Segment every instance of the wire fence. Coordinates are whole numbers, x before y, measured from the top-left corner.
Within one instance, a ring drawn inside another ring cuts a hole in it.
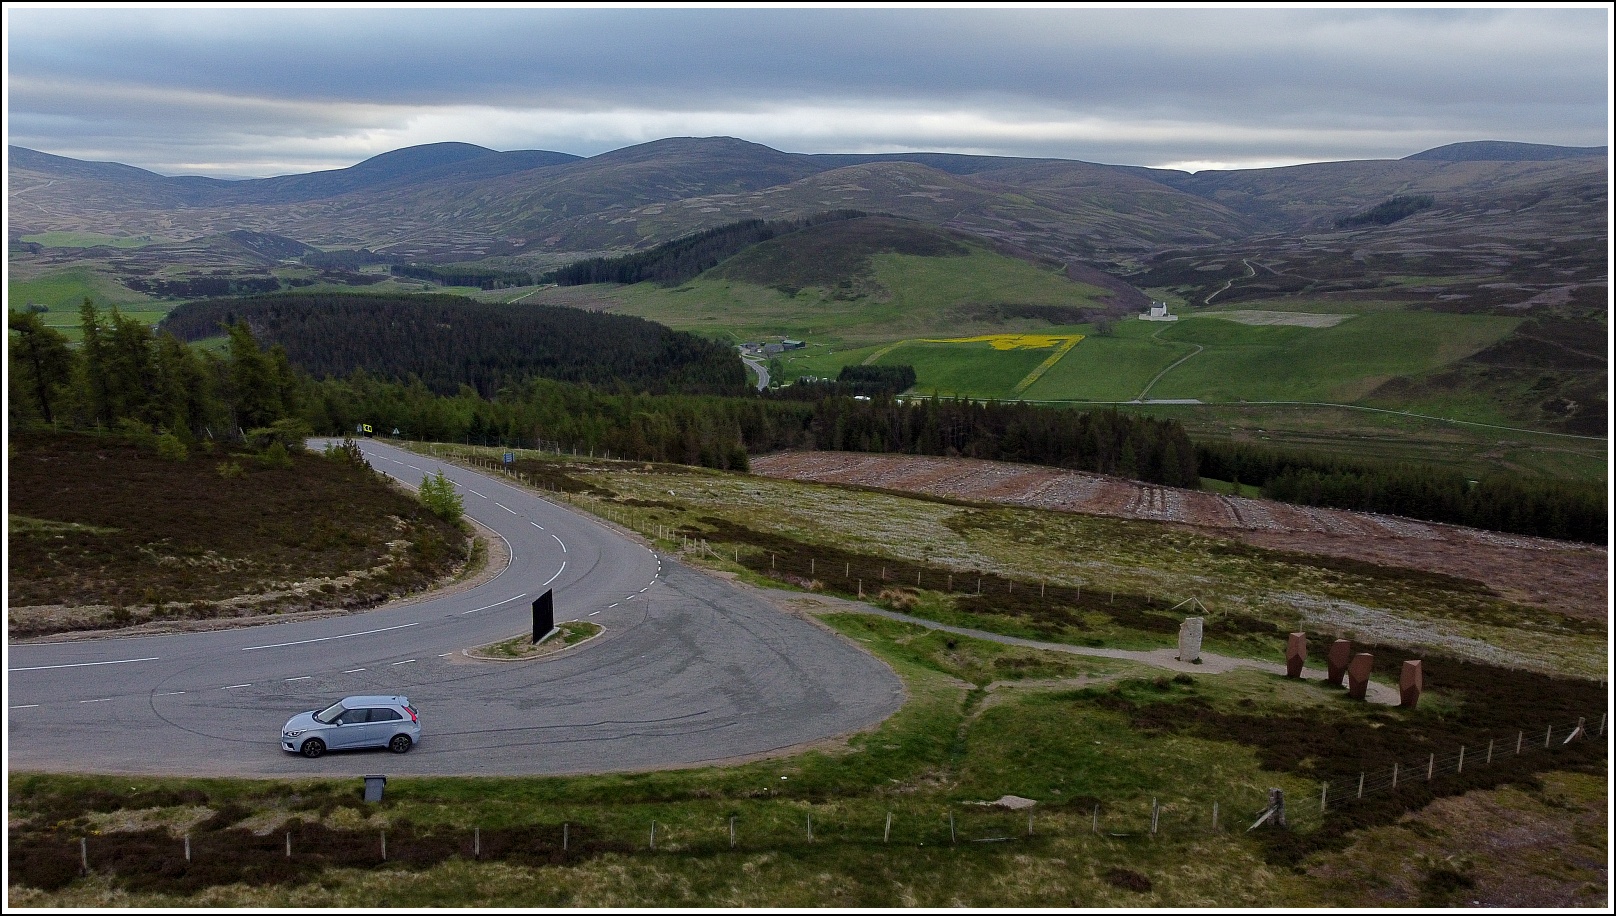
[[[1308,834],[1361,800],[1423,784],[1435,795],[1452,794],[1454,778],[1529,756],[1534,770],[1553,765],[1552,757],[1574,746],[1606,742],[1604,714],[1596,726],[1586,717],[1489,739],[1485,745],[1448,749],[1361,774],[1347,785],[1299,780],[1290,774],[1274,774],[1274,782],[1315,785],[1317,790],[1284,794],[1260,785],[1209,788],[1205,795],[1163,794],[1104,801],[1079,795],[1030,803],[1010,797],[996,803],[848,797],[824,802],[789,797],[736,799],[729,815],[715,815],[713,803],[635,805],[595,823],[572,821],[503,828],[400,824],[373,830],[345,830],[299,821],[269,832],[252,833],[239,827],[174,838],[159,830],[123,836],[113,832],[67,840],[52,830],[50,838],[14,833],[11,839],[14,880],[34,887],[56,875],[103,872],[140,879],[273,874],[332,866],[427,865],[457,857],[533,864],[560,863],[609,852],[629,854],[702,854],[782,850],[824,844],[882,847],[972,847],[1035,842],[1041,838],[1090,836],[1098,840],[1126,842],[1277,830]],[[278,862],[280,871],[264,872],[265,862]]]

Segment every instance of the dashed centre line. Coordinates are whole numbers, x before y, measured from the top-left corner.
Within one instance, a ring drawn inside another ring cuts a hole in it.
[[[244,684],[239,684],[226,686],[219,689],[227,690],[243,688],[252,686],[252,683],[242,683]]]
[[[506,511],[511,514],[515,515],[519,514],[512,510],[496,500],[496,505],[500,508]]]
[[[458,613],[462,616],[497,607],[517,600],[526,596],[526,592],[500,602],[486,606]]]
[[[91,699],[78,701],[81,704],[97,703],[110,701],[114,698],[101,698],[99,699]]]
[[[316,642],[334,640],[385,632],[416,626],[418,623],[410,623],[397,626],[327,637],[314,638],[283,643],[244,647],[240,651],[250,651],[254,650],[299,645]]]
[[[467,487],[468,492],[470,492],[479,497],[483,498],[487,498],[485,495],[469,487]]]
[[[360,668],[350,669],[344,671],[341,673],[353,673],[362,672],[368,669],[361,667]]]
[[[389,666],[395,666],[413,663],[417,661],[416,659],[409,659],[393,663]]]

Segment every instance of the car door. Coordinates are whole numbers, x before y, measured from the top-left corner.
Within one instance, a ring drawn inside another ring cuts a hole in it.
[[[332,748],[350,748],[364,746],[367,729],[371,727],[369,723],[371,710],[367,708],[346,710],[334,723],[335,727],[329,731],[330,739],[327,744]]]
[[[371,726],[374,730],[368,739],[378,746],[384,746],[389,742],[393,735],[400,731],[399,724],[405,717],[395,710],[390,708],[377,708],[371,710]]]

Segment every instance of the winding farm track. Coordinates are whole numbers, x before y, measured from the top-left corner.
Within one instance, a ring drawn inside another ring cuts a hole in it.
[[[369,441],[363,446],[374,467],[411,484],[441,469],[464,497],[467,515],[491,528],[510,545],[511,565],[489,582],[456,594],[364,614],[210,632],[10,646],[7,661],[7,769],[246,776],[330,776],[372,773],[513,775],[624,771],[694,765],[776,752],[870,726],[892,714],[904,701],[900,680],[883,663],[830,632],[781,612],[757,596],[664,558],[617,530],[488,476]],[[291,715],[352,694],[406,694],[422,712],[423,740],[406,755],[360,751],[307,760],[279,750],[280,725]],[[527,631],[530,601],[547,588],[555,588],[557,620],[586,619],[605,626],[604,635],[580,647],[534,662],[477,662],[459,651]]]

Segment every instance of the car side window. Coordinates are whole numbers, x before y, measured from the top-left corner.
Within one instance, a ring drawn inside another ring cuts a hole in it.
[[[369,716],[370,710],[364,709],[356,709],[345,712],[339,719],[340,724],[347,725],[363,723],[369,721]]]
[[[401,720],[404,717],[395,710],[391,709],[373,709],[371,713],[370,721],[374,722],[391,721]]]

